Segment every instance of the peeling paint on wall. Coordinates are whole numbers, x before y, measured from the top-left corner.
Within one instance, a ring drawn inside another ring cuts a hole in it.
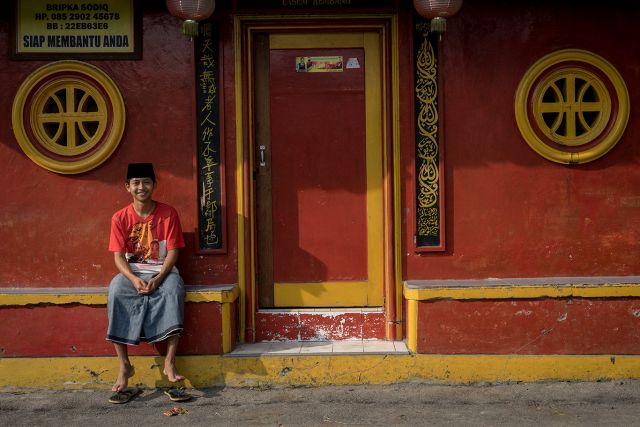
[[[326,311],[313,312],[292,310],[279,312],[260,312],[256,314],[256,341],[318,341],[341,340],[374,339],[385,339],[385,318],[383,312],[360,312]]]

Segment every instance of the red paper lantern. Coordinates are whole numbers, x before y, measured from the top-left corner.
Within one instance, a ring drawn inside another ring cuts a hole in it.
[[[414,6],[417,12],[422,16],[431,20],[431,31],[442,32],[446,31],[446,18],[452,16],[459,11],[464,0],[414,0]]]
[[[198,25],[197,21],[201,21],[207,19],[213,14],[215,7],[215,0],[166,0],[166,5],[170,13],[174,16],[185,21],[183,24],[183,32],[185,35],[198,36]]]

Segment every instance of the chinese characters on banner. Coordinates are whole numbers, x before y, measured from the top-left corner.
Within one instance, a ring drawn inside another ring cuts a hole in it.
[[[218,41],[217,34],[212,23],[200,23],[200,30],[201,36],[195,38],[196,54],[196,77],[197,91],[196,95],[198,142],[198,176],[199,216],[198,220],[199,240],[199,250],[214,250],[223,248],[223,227],[221,203],[222,203],[220,129],[220,118],[218,88],[219,69],[218,62]]]

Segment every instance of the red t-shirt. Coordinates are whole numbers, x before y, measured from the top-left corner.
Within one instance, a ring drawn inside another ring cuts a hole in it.
[[[159,272],[169,250],[185,247],[180,221],[176,210],[167,204],[156,202],[156,206],[150,215],[145,218],[139,216],[131,204],[115,213],[112,218],[109,246],[109,252],[123,252],[133,271],[154,273]]]

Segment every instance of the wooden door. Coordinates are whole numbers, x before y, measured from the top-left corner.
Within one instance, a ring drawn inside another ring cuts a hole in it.
[[[283,307],[326,307],[383,306],[383,288],[382,111],[380,35],[374,32],[314,33],[257,33],[253,40],[253,99],[255,194],[256,254],[256,280],[260,308]]]

